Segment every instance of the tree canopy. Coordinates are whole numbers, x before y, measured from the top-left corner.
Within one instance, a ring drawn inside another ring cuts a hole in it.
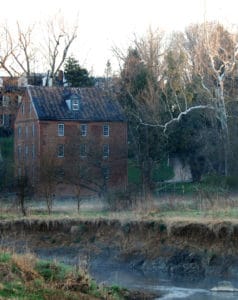
[[[65,63],[64,70],[65,77],[70,86],[75,87],[88,87],[93,85],[94,83],[93,78],[89,76],[87,69],[83,68],[79,65],[79,62],[72,56],[68,58]]]
[[[155,162],[160,161],[171,155],[176,155],[185,162],[190,164],[194,180],[198,180],[205,174],[217,173],[227,175],[237,173],[238,167],[233,157],[237,150],[237,139],[235,133],[238,129],[236,124],[237,112],[238,89],[236,87],[238,68],[237,60],[238,56],[237,50],[238,42],[236,33],[231,33],[222,25],[218,23],[203,23],[189,26],[184,32],[174,32],[169,40],[164,38],[161,32],[149,30],[145,37],[136,38],[126,53],[122,53],[116,48],[115,52],[122,65],[120,77],[121,91],[120,100],[127,113],[129,122],[130,154],[140,162],[141,166],[151,165]]]

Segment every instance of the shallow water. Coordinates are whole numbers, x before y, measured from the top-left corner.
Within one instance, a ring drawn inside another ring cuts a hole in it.
[[[146,274],[132,270],[118,269],[117,270],[107,269],[106,264],[100,269],[92,267],[91,271],[96,281],[110,285],[114,284],[125,287],[138,290],[159,291],[163,296],[157,299],[168,300],[179,300],[183,299],[192,300],[224,300],[228,299],[233,300],[238,299],[238,293],[226,292],[228,293],[214,292],[209,291],[220,280],[208,280],[198,283],[177,283],[173,282],[169,279],[155,274]]]
[[[200,300],[214,300],[237,299],[238,295],[235,293],[229,293],[231,292],[225,293],[218,293],[210,292],[209,290],[201,289],[194,289],[184,288],[173,286],[157,286],[158,290],[165,292],[165,295],[161,298],[158,299],[168,300],[170,299],[177,300],[183,299]]]
[[[143,272],[129,268],[128,264],[117,261],[113,259],[113,256],[110,256],[109,251],[108,255],[98,256],[91,257],[89,271],[93,278],[99,283],[107,285],[116,285],[136,290],[159,291],[163,296],[157,299],[168,300],[179,300],[183,299],[192,300],[238,300],[238,293],[226,292],[228,293],[214,292],[209,291],[212,287],[217,286],[218,281],[227,280],[231,280],[228,278],[206,278],[206,280],[198,282],[174,282],[163,273],[157,273]],[[38,256],[44,259],[55,259],[60,262],[74,265],[80,263],[80,256],[77,247],[58,247],[50,249],[46,248],[38,248],[36,252]],[[237,287],[237,281],[234,280],[232,283],[234,287]]]

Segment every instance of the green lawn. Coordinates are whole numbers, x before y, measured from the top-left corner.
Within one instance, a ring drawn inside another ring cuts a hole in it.
[[[0,144],[1,152],[3,159],[13,159],[13,151],[14,147],[13,144],[14,140],[13,142],[13,137],[1,137],[0,140]]]
[[[168,167],[166,162],[162,162],[159,164],[155,164],[155,165],[152,170],[152,178],[153,182],[159,182],[171,179],[174,175],[173,171],[171,167]],[[128,182],[134,184],[141,184],[142,178],[142,174],[141,169],[137,162],[133,160],[128,160]]]

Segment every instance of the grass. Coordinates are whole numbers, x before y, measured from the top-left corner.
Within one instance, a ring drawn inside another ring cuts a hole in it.
[[[147,204],[138,202],[137,207],[133,210],[128,210],[116,212],[111,212],[103,210],[97,211],[82,210],[79,214],[75,212],[70,208],[63,212],[53,211],[51,215],[47,215],[44,210],[41,211],[37,210],[36,214],[33,210],[29,211],[28,215],[24,218],[29,220],[34,219],[47,221],[76,219],[85,220],[90,220],[94,221],[100,219],[110,220],[111,219],[116,219],[121,221],[134,220],[144,220],[145,218],[148,220],[177,218],[178,219],[184,219],[188,218],[197,220],[206,218],[219,219],[229,219],[234,220],[238,219],[238,198],[226,199],[213,199],[212,201],[205,199],[192,199],[188,197],[169,197],[162,199],[154,199]],[[5,220],[13,221],[23,218],[17,211],[6,211],[1,213],[0,220],[7,221]]]
[[[123,289],[112,287],[99,287],[84,270],[79,270],[69,266],[52,261],[46,261],[38,260],[34,255],[30,254],[19,255],[0,250],[0,299],[23,299],[28,300],[62,299],[106,299],[110,300],[117,299],[124,299],[122,293]]]
[[[13,137],[1,137],[0,142],[1,153],[3,157],[3,158],[8,159],[13,159]]]
[[[132,184],[141,184],[141,171],[140,169],[134,161],[130,160],[128,162],[128,182]]]
[[[232,219],[238,219],[238,193],[234,190],[230,192],[224,180],[221,183],[218,179],[213,177],[205,180],[199,183],[182,183],[174,184],[160,183],[157,187],[156,192],[145,196],[124,194],[124,197],[133,197],[133,206],[129,208],[126,207],[119,210],[108,210],[107,203],[101,200],[92,198],[83,200],[79,214],[77,211],[77,205],[76,201],[68,199],[64,200],[54,200],[52,213],[49,217],[44,200],[27,201],[27,219],[41,219],[45,220],[66,219],[96,220],[101,218],[106,219],[131,220],[138,220],[146,218],[156,219],[167,218],[190,218],[199,219],[203,218]],[[14,220],[22,217],[20,212],[14,203],[14,197],[0,200],[0,220]],[[115,196],[116,203],[120,203],[121,199]]]
[[[50,261],[38,260],[35,267],[36,270],[47,282],[59,280],[64,280],[71,271],[72,271],[70,267],[63,264],[52,262]]]
[[[164,181],[173,178],[174,174],[173,170],[171,167],[167,166],[167,161],[163,161],[159,164],[157,164],[153,167],[152,172],[152,180],[155,182]],[[142,173],[140,168],[138,165],[138,163],[132,160],[128,160],[128,183],[131,184],[141,184],[142,180]]]
[[[159,164],[155,165],[155,166],[152,171],[152,178],[154,182],[156,182],[168,180],[173,178],[174,177],[174,173],[173,168],[172,168],[168,166],[166,161],[163,161]]]

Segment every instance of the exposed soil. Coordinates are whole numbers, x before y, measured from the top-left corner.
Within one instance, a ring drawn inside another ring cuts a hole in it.
[[[57,257],[67,263],[76,264],[80,263],[82,267],[89,268],[90,264],[99,265],[106,261],[112,267],[117,266],[136,269],[165,275],[173,279],[190,281],[201,280],[209,276],[214,276],[223,278],[238,278],[238,224],[229,222],[208,222],[204,223],[188,222],[178,222],[168,223],[161,221],[133,221],[121,222],[117,220],[108,220],[100,219],[93,221],[85,221],[77,219],[43,220],[25,220],[0,222],[0,231],[2,244],[9,247],[13,247],[20,252],[29,249],[44,257]]]

